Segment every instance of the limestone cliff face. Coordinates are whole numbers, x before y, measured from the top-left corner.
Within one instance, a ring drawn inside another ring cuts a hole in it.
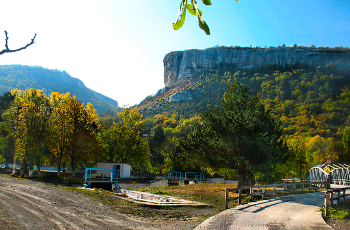
[[[285,66],[300,63],[306,63],[312,66],[325,66],[329,64],[335,64],[338,70],[350,70],[350,53],[334,52],[335,53],[325,52],[320,52],[316,49],[308,48],[273,48],[251,49],[225,48],[210,48],[212,49],[198,50],[191,50],[171,52],[165,56],[163,61],[164,67],[164,82],[166,87],[170,87],[182,79],[199,75],[205,73],[210,73],[230,71],[232,72],[238,69],[247,69],[258,68],[265,65],[274,64]]]

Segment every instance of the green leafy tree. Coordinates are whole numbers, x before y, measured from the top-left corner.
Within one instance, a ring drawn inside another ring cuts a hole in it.
[[[124,108],[124,111],[117,114],[121,117],[122,121],[115,123],[110,127],[106,126],[101,129],[98,137],[103,149],[104,155],[102,159],[106,159],[111,162],[118,162],[127,163],[133,166],[135,169],[138,168],[143,160],[147,159],[148,155],[148,146],[147,139],[142,138],[142,131],[144,128],[143,122],[142,124],[143,117],[136,108]]]
[[[344,129],[343,136],[342,135],[342,140],[345,152],[349,154],[350,154],[350,127],[348,126],[347,125]]]
[[[142,124],[143,116],[139,112],[137,108],[132,109],[130,108],[125,108],[123,112],[117,114],[122,117],[122,121],[119,126],[121,130],[122,155],[121,158],[123,163],[127,163],[131,164],[135,168],[137,168],[143,160],[147,158],[148,154],[148,146],[147,139],[142,138],[142,131],[144,128],[143,122]]]
[[[345,157],[344,158],[346,159],[350,159],[350,126],[346,126],[344,129],[342,137],[342,141],[344,149],[345,155],[344,153]]]
[[[163,154],[163,152],[165,145],[166,137],[164,133],[164,130],[161,125],[157,125],[154,129],[154,134],[149,140],[149,149],[151,154],[151,158],[152,164],[153,165],[158,169],[158,173],[162,173],[165,158]]]
[[[117,125],[114,121],[113,125],[109,126],[110,125],[103,125],[105,126],[100,125],[99,129],[100,129],[97,135],[97,137],[99,141],[102,148],[103,154],[102,158],[100,160],[113,163],[113,162],[117,162],[117,158],[119,154],[120,148],[120,144],[118,140],[119,140],[121,135]]]
[[[294,171],[294,174],[299,175],[299,178],[302,178],[305,169],[308,170],[306,150],[307,146],[308,138],[304,136],[300,136],[296,135],[289,138],[287,142],[289,151],[289,157],[288,162],[289,160],[292,170],[293,173]]]
[[[194,132],[190,133],[187,137],[183,137],[181,143],[182,148],[189,152],[195,153],[213,168],[222,168],[237,169],[238,173],[238,187],[248,183],[252,176],[252,171],[271,171],[274,164],[283,160],[285,147],[282,137],[282,128],[279,122],[276,122],[269,112],[265,110],[265,106],[260,102],[259,98],[253,95],[249,88],[240,83],[235,79],[233,83],[228,86],[227,90],[222,99],[222,107],[214,107],[208,112],[203,113],[201,123],[197,124]]]

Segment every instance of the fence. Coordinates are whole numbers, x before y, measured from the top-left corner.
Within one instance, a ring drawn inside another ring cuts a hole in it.
[[[342,188],[330,189],[326,191],[325,200],[325,216],[329,216],[330,213],[329,210],[330,207],[333,207],[334,203],[334,200],[337,200],[336,205],[339,205],[339,201],[340,202],[342,198],[345,203],[346,194],[346,190],[349,189],[350,189],[350,187],[346,187]],[[335,198],[334,194],[338,195]],[[342,190],[342,194],[341,196],[341,192]]]
[[[238,200],[238,203],[241,204],[241,200],[247,197],[261,196],[264,200],[266,196],[271,195],[275,198],[278,193],[283,193],[284,196],[288,193],[295,193],[300,190],[303,194],[304,190],[316,190],[327,187],[327,182],[302,182],[298,183],[286,183],[269,185],[253,186],[247,186],[239,188],[232,189],[226,188],[225,191],[225,209],[229,208],[228,207],[228,202]],[[230,198],[229,195],[230,192],[238,192],[238,197]],[[243,196],[243,192],[245,193]]]
[[[193,179],[194,181],[198,181],[199,178],[199,181],[204,181],[206,180],[204,171],[199,174],[196,172],[185,172],[184,175],[185,175],[184,177],[182,172],[170,171],[172,172],[168,172],[168,177],[169,183],[173,183],[171,182],[176,181],[188,180]]]
[[[101,183],[108,182],[116,186],[117,187],[119,187],[118,183],[120,172],[120,170],[111,169],[101,168],[86,168],[85,171],[85,177],[84,175],[85,183],[86,187],[90,187],[92,183]],[[97,176],[97,171],[101,171],[102,172],[101,176]],[[109,177],[105,176],[106,171],[107,172],[110,172]]]

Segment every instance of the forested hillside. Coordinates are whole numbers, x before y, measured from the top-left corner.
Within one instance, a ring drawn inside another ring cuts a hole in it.
[[[184,80],[179,84],[172,88],[166,89],[164,93],[153,96],[149,96],[140,103],[139,108],[145,117],[151,117],[157,114],[168,113],[176,113],[180,116],[187,118],[195,116],[209,109],[211,105],[220,106],[222,96],[226,92],[228,84],[232,82],[235,78],[240,82],[250,87],[255,95],[259,95],[261,99],[276,118],[283,122],[285,133],[287,135],[304,133],[311,136],[318,135],[325,137],[335,136],[339,135],[338,130],[349,124],[350,80],[350,73],[337,71],[334,65],[329,65],[324,68],[320,67],[316,68],[307,66],[299,66],[283,67],[272,65],[260,69],[243,72],[227,73],[223,75],[213,74],[200,76],[196,78],[189,78]],[[176,101],[171,101],[172,96],[177,95],[187,95],[182,100]]]
[[[212,107],[222,108],[222,101],[223,95],[227,90],[228,85],[237,80],[251,89],[253,95],[257,95],[264,106],[282,126],[284,142],[288,149],[285,163],[277,164],[267,171],[254,172],[256,180],[271,180],[289,175],[305,177],[310,167],[319,164],[324,163],[326,159],[331,159],[335,162],[345,163],[350,161],[349,137],[350,113],[350,73],[343,71],[337,71],[335,65],[331,64],[325,67],[313,67],[306,65],[297,65],[286,67],[271,65],[258,69],[246,71],[238,71],[233,73],[201,75],[195,78],[186,78],[172,88],[165,88],[159,91],[156,95],[145,98],[138,107],[145,118],[146,132],[154,133],[154,138],[159,139],[159,125],[163,128],[167,147],[173,157],[174,164],[190,168],[189,164],[200,165],[201,163],[185,154],[181,157],[181,134],[192,133],[196,128],[195,123],[200,124],[203,117],[203,112],[218,111]],[[223,176],[230,177],[237,172],[222,168],[213,170]],[[163,159],[163,164],[167,164],[166,155],[160,158],[158,148],[150,146],[158,156],[155,160]],[[263,168],[268,169],[271,165]],[[273,171],[273,175],[268,174]]]
[[[79,100],[86,104],[91,101],[98,113],[102,113],[107,109],[117,110],[118,106],[118,102],[86,87],[82,81],[76,78],[71,77],[66,71],[51,70],[36,66],[35,67],[18,65],[4,65],[0,67],[0,94],[3,94],[17,88],[18,89],[23,90],[33,88],[42,90],[45,94],[49,95],[53,92],[57,92],[64,93],[69,92],[73,95],[76,95]]]

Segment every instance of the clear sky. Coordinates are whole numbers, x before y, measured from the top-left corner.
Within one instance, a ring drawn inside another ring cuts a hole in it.
[[[216,46],[255,46],[266,47],[284,45],[290,46],[294,45],[334,47],[339,46],[350,47],[350,1],[342,0],[295,0],[291,1],[271,0],[238,0],[212,0],[212,6],[206,6],[198,0],[199,8],[204,12],[203,16],[210,28],[211,35],[207,36],[198,26],[198,22],[194,16],[187,14],[185,25],[178,31],[172,30],[172,24],[175,20],[181,0],[78,0],[10,0],[0,0],[0,50],[4,49],[5,37],[3,31],[7,30],[9,37],[9,48],[14,49],[29,43],[32,37],[37,33],[35,44],[23,51],[9,54],[0,55],[0,64],[23,64],[67,71],[72,77],[79,78],[89,88],[117,100],[120,106],[137,104],[148,95],[154,94],[164,86],[163,77],[163,59],[166,54],[172,51],[192,49],[203,49]]]

